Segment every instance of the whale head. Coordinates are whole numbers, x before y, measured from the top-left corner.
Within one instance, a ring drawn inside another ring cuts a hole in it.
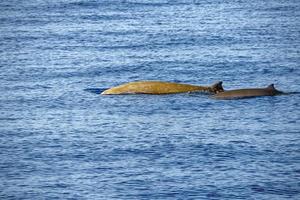
[[[222,81],[218,81],[220,82],[217,82],[209,87],[210,92],[216,94],[224,91],[222,84]]]

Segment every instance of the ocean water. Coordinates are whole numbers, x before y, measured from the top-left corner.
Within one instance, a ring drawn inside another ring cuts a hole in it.
[[[237,0],[170,1],[164,0],[113,0],[109,1],[95,0],[10,0],[0,1],[0,199],[163,199],[266,199],[300,199],[300,9],[300,2],[296,0],[249,1]],[[100,92],[113,86],[137,80],[157,80],[206,85],[222,80],[225,89],[263,87],[273,83],[278,90],[294,93],[289,95],[238,100],[215,100],[204,94],[142,95],[100,96]]]

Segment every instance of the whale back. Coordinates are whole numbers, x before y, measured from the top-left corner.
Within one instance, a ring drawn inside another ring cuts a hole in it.
[[[169,82],[159,81],[135,81],[137,82],[132,82],[123,84],[115,87],[113,87],[102,92],[101,94],[105,95],[112,94],[171,94],[189,92],[200,92],[218,93],[224,91],[222,86],[222,82],[220,81],[210,86],[199,86],[187,84]]]
[[[213,95],[212,97],[216,99],[233,99],[248,98],[262,96],[272,96],[282,94],[284,93],[275,89],[274,84],[270,84],[268,87],[264,88],[249,88],[241,89],[229,90]]]

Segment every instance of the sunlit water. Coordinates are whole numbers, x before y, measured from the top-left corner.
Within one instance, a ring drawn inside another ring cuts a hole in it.
[[[300,21],[300,4],[298,0],[246,1],[205,0],[201,1],[146,1],[142,0],[120,1],[83,0],[23,1],[0,1],[0,199],[229,199],[300,199],[300,94]],[[273,83],[277,89],[287,92],[297,92],[290,95],[226,101],[211,99],[209,95],[201,94],[101,96],[100,92],[109,87],[136,80],[158,80],[206,85],[222,80],[225,89],[263,87]]]

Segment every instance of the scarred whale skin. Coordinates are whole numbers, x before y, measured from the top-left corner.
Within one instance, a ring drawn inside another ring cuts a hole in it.
[[[172,94],[176,93],[195,92],[201,92],[216,93],[224,91],[222,86],[222,82],[220,81],[210,86],[199,86],[187,84],[175,83],[170,82],[154,81],[138,81],[136,82],[132,82],[120,85],[106,90],[101,93],[103,95],[107,95],[128,94]]]
[[[212,98],[219,99],[225,99],[223,100],[230,99],[236,99],[247,98],[263,96],[273,96],[281,94],[283,94],[284,93],[275,89],[274,84],[272,84],[265,88],[254,88],[242,89],[230,90],[218,93],[212,96]]]

